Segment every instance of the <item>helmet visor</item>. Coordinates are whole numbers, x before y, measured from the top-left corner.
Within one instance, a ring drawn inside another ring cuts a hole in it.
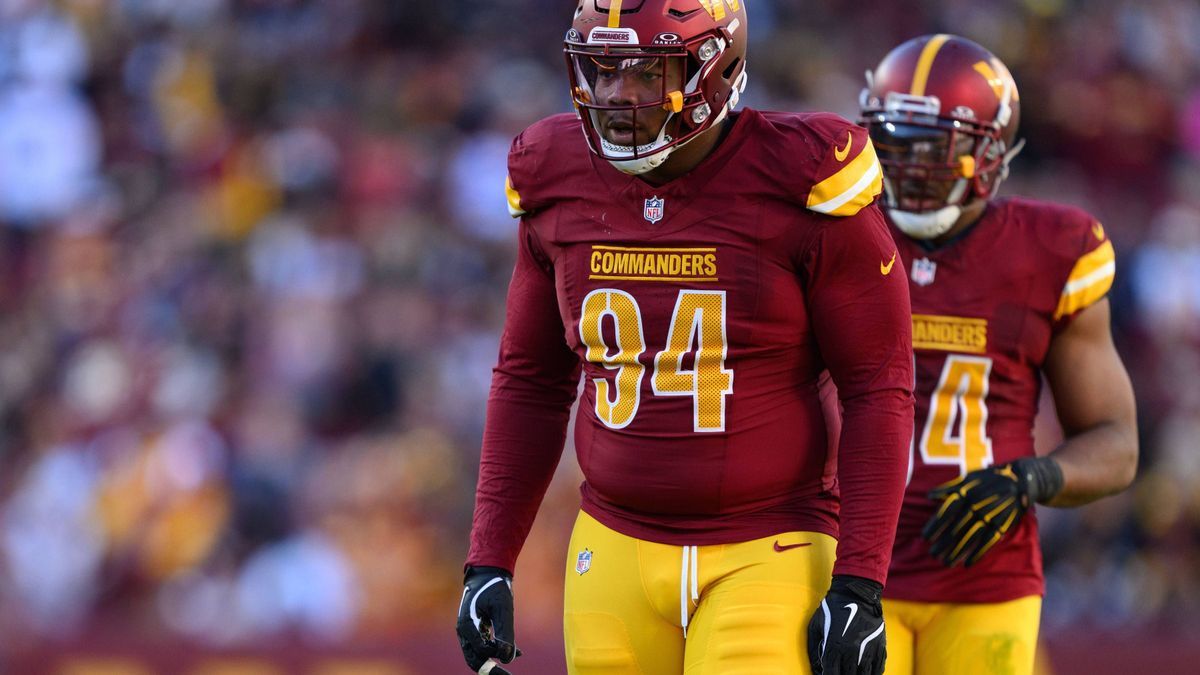
[[[678,135],[678,114],[683,108],[683,89],[687,61],[685,54],[589,47],[566,50],[571,74],[573,101],[590,130],[589,139],[602,155],[638,156],[659,149]]]
[[[951,126],[932,124],[927,125],[883,120],[867,120],[866,125],[885,174],[885,184],[889,205],[907,212],[922,212],[936,210],[961,201],[965,186],[959,183],[974,176],[976,138],[971,134]]]

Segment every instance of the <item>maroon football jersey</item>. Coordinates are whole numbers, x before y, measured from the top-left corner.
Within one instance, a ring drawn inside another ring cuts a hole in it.
[[[874,201],[881,188],[879,166],[864,131],[835,116],[746,112],[735,115],[727,136],[714,153],[686,175],[659,187],[623,173],[589,153],[575,116],[559,115],[534,124],[515,140],[509,160],[509,209],[521,216],[520,247],[488,410],[469,563],[511,569],[563,447],[566,420],[582,367],[584,386],[575,431],[585,511],[613,530],[642,539],[677,545],[729,544],[796,529],[838,535],[839,503],[832,465],[839,461],[842,531],[837,572],[883,579],[902,488],[912,410],[909,293],[894,243]],[[846,410],[839,459],[830,454],[816,378],[826,367],[838,385]]]
[[[936,508],[927,495],[934,487],[973,470],[1035,454],[1032,433],[1041,384],[1040,372],[1053,336],[1082,309],[1105,297],[1114,276],[1113,248],[1099,223],[1079,209],[1019,199],[1005,199],[990,203],[980,221],[955,242],[930,251],[897,230],[893,231],[910,278],[916,370],[916,410],[910,481],[905,496],[885,595],[898,599],[934,602],[1000,602],[1043,592],[1042,567],[1035,514],[1031,509],[1021,523],[974,566],[947,568],[929,555],[929,543],[919,535]]]

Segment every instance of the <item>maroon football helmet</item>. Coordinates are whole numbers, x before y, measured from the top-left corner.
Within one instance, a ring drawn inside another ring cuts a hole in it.
[[[591,150],[627,173],[640,174],[659,166],[673,150],[720,122],[737,103],[746,81],[747,18],[741,0],[580,0],[564,45],[573,99]],[[616,72],[651,72],[645,79],[655,89],[639,100],[613,101],[606,97],[598,80],[615,77]],[[644,130],[650,142],[639,142],[636,132],[662,116],[661,128]]]
[[[892,219],[906,233],[917,238],[933,238],[947,231],[957,220],[962,208],[977,200],[990,200],[1007,174],[1009,161],[1018,153],[1023,142],[1014,144],[1019,120],[1019,97],[1015,83],[1005,65],[985,48],[962,37],[940,34],[919,37],[905,42],[888,53],[874,71],[866,73],[868,82],[860,97],[861,124],[868,129],[884,171],[885,192]]]

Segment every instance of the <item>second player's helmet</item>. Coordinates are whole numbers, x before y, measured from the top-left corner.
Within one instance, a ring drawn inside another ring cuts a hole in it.
[[[868,130],[884,170],[886,200],[893,222],[909,236],[924,239],[937,237],[951,228],[969,203],[992,198],[1008,171],[1008,164],[1024,144],[1015,142],[1019,119],[1019,97],[1015,83],[1005,65],[985,48],[962,37],[942,34],[919,37],[905,42],[888,53],[875,70],[867,72],[867,86],[860,97],[861,122]]]
[[[720,122],[737,103],[746,83],[747,20],[743,0],[580,0],[564,45],[573,99],[591,150],[624,172],[640,175],[662,164],[674,150]],[[663,71],[679,69],[681,86],[674,87],[663,77],[657,99],[619,105],[607,104],[596,95],[597,77],[619,64],[661,65]],[[665,109],[668,115],[650,143],[623,145],[608,140],[602,132],[599,115],[630,115],[634,126],[651,111]]]

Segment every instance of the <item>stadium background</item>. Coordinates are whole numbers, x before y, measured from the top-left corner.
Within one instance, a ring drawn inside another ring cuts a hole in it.
[[[527,123],[568,106],[559,43],[574,3],[563,0],[0,0],[0,672],[89,674],[464,673],[451,632],[467,538],[484,405],[514,248],[502,190],[508,141]],[[1142,454],[1138,481],[1130,492],[1078,511],[1042,511],[1049,587],[1044,619],[1044,665],[1056,673],[1185,672],[1200,659],[1200,149],[1200,5],[1191,0],[822,1],[750,0],[750,107],[836,111],[852,118],[864,71],[900,40],[931,31],[955,31],[987,45],[1009,64],[1021,88],[1026,149],[1003,191],[1082,205],[1101,217],[1118,249],[1113,328],[1138,392]],[[579,476],[568,458],[549,494],[516,573],[522,673],[559,673],[561,571]],[[1055,441],[1052,415],[1037,432],[1042,448]]]

